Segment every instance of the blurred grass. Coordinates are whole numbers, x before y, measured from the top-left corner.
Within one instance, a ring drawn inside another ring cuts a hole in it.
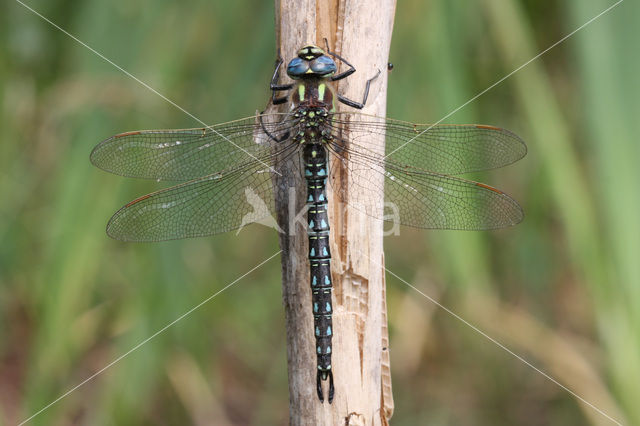
[[[530,154],[520,163],[481,177],[521,200],[526,212],[526,221],[516,228],[488,233],[403,231],[386,243],[387,266],[624,424],[640,424],[640,269],[636,259],[640,250],[640,183],[638,132],[640,55],[635,44],[640,5],[626,2],[448,119],[449,123],[478,122],[509,128],[527,140]],[[14,2],[0,4],[0,325],[0,423],[12,424],[29,416],[279,249],[274,232],[259,226],[212,238],[154,244],[126,244],[108,240],[103,231],[109,216],[123,203],[159,186],[108,175],[91,167],[87,157],[94,144],[115,133],[140,128],[194,127],[198,124]],[[217,424],[286,424],[288,407],[279,261],[273,260],[33,420],[32,424],[205,424],[214,417]],[[90,0],[85,2],[33,2],[33,7],[204,121],[216,123],[250,115],[265,105],[274,54],[272,5],[240,2],[213,4],[201,0],[190,4]],[[394,424],[492,424],[607,424],[611,422],[391,277],[387,278],[395,404]],[[388,116],[418,122],[434,122],[613,3],[603,1],[573,2],[411,0],[398,5],[391,60],[396,66],[390,77]]]

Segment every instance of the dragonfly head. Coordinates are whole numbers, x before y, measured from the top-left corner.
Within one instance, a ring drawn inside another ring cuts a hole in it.
[[[335,62],[331,57],[325,54],[324,50],[314,45],[307,45],[300,49],[296,58],[292,59],[287,66],[287,75],[293,79],[298,79],[310,76],[324,78],[333,75],[337,69]]]

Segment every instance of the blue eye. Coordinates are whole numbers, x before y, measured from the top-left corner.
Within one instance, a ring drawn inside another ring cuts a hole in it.
[[[303,60],[300,58],[293,58],[289,63],[287,67],[287,73],[291,78],[299,77],[305,74],[309,67],[308,62]]]
[[[330,74],[336,72],[337,68],[335,62],[328,56],[324,55],[320,56],[311,62],[311,69],[315,74],[324,75]]]

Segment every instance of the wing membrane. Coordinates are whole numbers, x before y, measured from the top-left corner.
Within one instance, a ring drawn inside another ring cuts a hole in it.
[[[264,133],[264,129],[277,138],[286,134],[293,124],[286,114],[271,114],[262,116],[262,125],[257,116],[204,128],[172,130],[146,130],[123,133],[112,137],[100,143],[91,154],[91,160],[93,164],[107,171],[129,177],[146,178],[160,180],[187,181],[218,172],[240,168],[252,162],[267,163],[269,158],[279,150],[285,149],[285,143],[278,143]]]
[[[273,178],[278,160],[298,152],[299,145],[287,139],[299,130],[300,122],[286,114],[266,114],[206,128],[174,130],[150,130],[124,133],[105,140],[91,154],[92,163],[108,171],[125,176],[181,181],[185,183],[144,196],[122,207],[109,222],[107,231],[113,238],[130,241],[153,241],[209,235],[228,231],[274,213]],[[329,182],[343,200],[375,217],[384,218],[383,213],[398,213],[387,218],[408,226],[436,229],[494,229],[519,223],[523,216],[522,209],[513,199],[496,189],[480,183],[449,176],[500,167],[518,160],[526,154],[526,146],[517,136],[506,130],[490,126],[472,125],[419,125],[360,114],[337,114],[332,117],[333,140],[329,145],[333,158],[344,164],[350,177]],[[386,134],[386,149],[376,144],[374,136]],[[395,208],[384,210],[382,194],[387,202]],[[347,129],[349,140],[342,140]]]
[[[239,227],[274,215],[273,177],[276,172],[273,167],[263,167],[260,163],[254,162],[245,168],[207,176],[143,196],[127,204],[115,213],[107,225],[107,232],[111,237],[119,240],[144,242],[168,240],[211,235],[229,231]],[[295,155],[297,146],[290,146],[289,151],[285,152],[286,156]]]
[[[479,125],[442,125],[416,124],[361,114],[349,114],[339,113],[334,115],[333,127],[338,131],[348,130],[348,141],[346,151],[365,156],[373,155],[373,159],[379,162],[384,157],[384,163],[393,163],[409,171],[424,171],[441,174],[454,175],[499,168],[517,161],[526,154],[526,145],[518,136],[507,130],[491,126]],[[371,135],[386,135],[384,150],[373,141]],[[379,156],[382,151],[385,155]]]
[[[410,172],[388,164],[386,169],[379,167],[372,167],[371,163],[352,158],[347,164],[349,178],[330,182],[342,200],[348,200],[349,206],[362,211],[374,217],[390,221],[398,220],[401,224],[414,227],[432,229],[481,230],[501,228],[518,224],[523,218],[523,211],[516,201],[504,193],[487,185],[472,181],[436,173],[415,171]]]

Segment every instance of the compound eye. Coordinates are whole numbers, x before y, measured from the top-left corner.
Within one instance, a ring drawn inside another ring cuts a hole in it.
[[[309,68],[309,63],[301,58],[293,58],[289,63],[287,67],[287,73],[290,77],[295,78],[299,77],[305,74]]]
[[[336,65],[332,58],[326,55],[322,55],[311,62],[311,69],[315,74],[324,75],[335,73],[337,69]]]

